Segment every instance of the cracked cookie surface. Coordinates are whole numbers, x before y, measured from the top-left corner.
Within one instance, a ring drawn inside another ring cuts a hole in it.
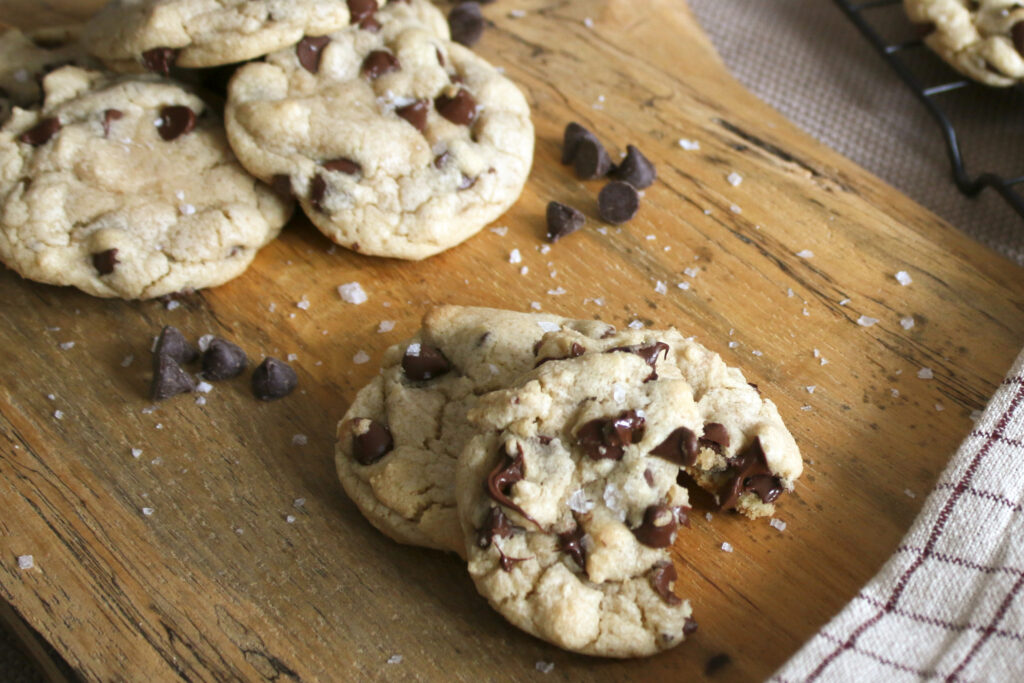
[[[536,363],[534,347],[544,334],[559,329],[570,329],[582,339],[594,339],[612,330],[609,326],[593,321],[569,320],[552,315],[528,314],[481,308],[446,306],[434,309],[424,317],[422,328],[412,339],[389,348],[383,356],[381,373],[360,391],[338,426],[336,465],[344,489],[371,523],[396,541],[464,554],[465,546],[455,507],[455,463],[471,432],[464,416],[482,394],[506,386]]]
[[[330,34],[315,45],[307,43],[269,55],[264,62],[244,66],[230,82],[226,118],[229,140],[244,165],[253,174],[294,194],[313,223],[334,242],[362,253],[419,260],[456,245],[502,214],[520,194],[532,163],[533,129],[526,100],[515,85],[466,48],[447,40],[447,26],[435,7],[414,2],[389,4],[376,15],[381,26],[376,32],[348,29]]]
[[[0,260],[26,278],[57,285],[71,285],[99,297],[152,298],[184,289],[216,286],[242,273],[260,248],[273,239],[290,216],[292,205],[243,170],[229,149],[218,117],[197,97],[174,83],[150,76],[116,77],[75,67],[64,67],[49,74],[43,81],[45,100],[40,109],[15,109],[0,134]]]

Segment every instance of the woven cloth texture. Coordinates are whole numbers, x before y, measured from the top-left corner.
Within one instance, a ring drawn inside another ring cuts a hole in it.
[[[939,127],[916,98],[831,0],[689,0],[689,5],[730,71],[750,90],[811,135],[894,186],[959,229],[1019,264],[1024,266],[1024,220],[989,187],[974,198],[967,198],[956,189]],[[978,85],[936,96],[936,102],[948,110],[958,132],[969,175],[991,170],[1008,178],[1024,176],[1024,126],[1019,125],[1024,107],[1024,87],[1001,89]],[[863,16],[891,43],[910,40],[917,34],[898,4],[864,11]],[[926,86],[964,80],[925,48],[915,48],[900,53]]]

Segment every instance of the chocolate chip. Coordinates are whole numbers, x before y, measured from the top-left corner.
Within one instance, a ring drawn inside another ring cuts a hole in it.
[[[122,111],[115,109],[108,109],[104,111],[102,124],[105,138],[109,135],[112,122],[119,120],[124,116]]]
[[[169,356],[156,356],[154,360],[154,372],[150,395],[153,400],[162,400],[178,394],[195,391],[196,383],[190,375],[184,371],[174,359]]]
[[[652,471],[648,467],[644,472],[644,478],[649,487],[654,487],[656,482]]]
[[[578,431],[576,437],[579,445],[587,456],[594,460],[605,459],[620,460],[623,454],[625,446],[638,442],[643,438],[645,419],[634,410],[628,410],[613,418],[598,418],[585,423]]]
[[[242,373],[247,365],[247,358],[243,350],[231,342],[216,337],[210,343],[202,357],[202,366],[204,378],[215,381],[232,378]]]
[[[593,135],[579,139],[573,160],[573,166],[578,179],[594,179],[603,177],[612,170],[612,162],[605,148]]]
[[[118,249],[114,248],[92,254],[92,262],[94,267],[100,275],[106,275],[110,274],[114,271],[115,267],[120,261],[117,259]]]
[[[361,167],[358,163],[346,158],[338,158],[331,160],[322,162],[322,167],[329,171],[333,171],[351,175],[355,175],[361,173]]]
[[[766,504],[774,502],[783,491],[783,486],[780,478],[772,474],[767,462],[759,437],[755,437],[751,443],[734,457],[729,459],[729,466],[725,473],[729,477],[718,493],[721,509],[734,509],[741,494],[747,492],[754,492]]]
[[[381,24],[377,21],[375,17],[371,16],[363,20],[359,24],[359,28],[372,33],[376,33],[381,29]]]
[[[612,181],[601,190],[598,197],[599,214],[603,221],[613,224],[621,224],[633,218],[639,207],[639,196],[637,190],[629,184],[621,181]]]
[[[641,525],[632,530],[638,540],[649,547],[658,548],[669,547],[674,541],[679,524],[675,508],[661,504],[656,504],[646,508]]]
[[[436,55],[438,63],[442,68],[446,66],[446,63],[443,55],[439,48],[435,48]]]
[[[177,59],[179,51],[177,49],[166,47],[158,47],[142,52],[142,59],[144,67],[149,71],[168,76]]]
[[[453,97],[443,94],[435,99],[435,106],[440,115],[457,125],[470,125],[477,116],[477,104],[474,98],[467,90],[460,88]]]
[[[186,106],[179,105],[164,106],[160,112],[160,117],[157,122],[158,131],[162,139],[166,141],[171,141],[193,130],[196,124],[197,118],[195,112]]]
[[[429,109],[429,101],[421,99],[402,107],[396,108],[395,113],[399,116],[407,121],[421,132],[425,130],[427,125],[427,117]]]
[[[350,24],[358,24],[371,17],[376,12],[378,8],[376,0],[346,0],[350,14]]]
[[[639,190],[652,185],[657,176],[654,165],[633,145],[627,145],[627,155],[612,173],[614,178],[628,183]]]
[[[168,357],[180,364],[192,363],[199,355],[198,350],[188,342],[182,333],[176,328],[172,326],[165,326],[158,337],[154,352],[154,368],[156,367],[155,361],[161,357]]]
[[[464,174],[463,174],[460,181],[458,188],[459,191],[467,190],[471,188],[477,183],[478,177],[470,177]]]
[[[252,391],[257,398],[264,401],[269,401],[285,397],[291,393],[297,385],[297,376],[293,368],[278,359],[267,357],[254,371],[251,380]]]
[[[731,657],[725,653],[720,653],[713,656],[707,661],[704,672],[705,676],[713,676],[732,662]]]
[[[1024,21],[1020,21],[1012,26],[1010,32],[1013,44],[1018,53],[1024,56]]]
[[[665,358],[667,359],[670,347],[663,342],[657,341],[652,344],[644,345],[636,345],[617,347],[608,350],[606,353],[619,352],[626,352],[633,353],[641,357],[651,368],[651,373],[644,379],[644,383],[658,379],[656,367],[658,356],[664,353]]]
[[[581,526],[576,525],[572,530],[558,534],[558,541],[557,546],[558,550],[567,553],[576,563],[584,572],[586,568],[585,561],[585,555],[586,551],[583,544],[583,540],[585,533]]]
[[[574,208],[552,200],[547,206],[546,212],[547,230],[547,240],[552,243],[580,229],[585,224],[585,217],[583,213]]]
[[[404,374],[413,381],[427,381],[451,371],[451,364],[439,348],[430,345],[419,343],[421,344],[410,344],[403,355],[402,366]]]
[[[480,528],[477,539],[478,547],[485,549],[491,545],[492,539],[496,536],[503,538],[511,537],[514,527],[499,506],[492,506],[489,510],[483,526]]]
[[[433,164],[435,168],[440,169],[446,164],[450,157],[450,153],[446,151],[435,157]]]
[[[649,579],[653,589],[658,593],[667,604],[675,606],[681,604],[681,599],[673,593],[671,584],[676,581],[678,577],[677,571],[671,562],[670,561],[660,562],[654,566],[649,575]],[[686,633],[686,626],[684,626],[684,633]]]
[[[275,174],[271,179],[270,184],[271,188],[279,195],[286,198],[294,198],[294,193],[290,176],[286,174]]]
[[[59,118],[55,117],[51,117],[43,119],[32,128],[21,134],[18,138],[20,142],[34,146],[40,146],[50,140],[61,128],[61,124]]]
[[[696,620],[691,617],[687,617],[685,621],[684,620],[683,633],[684,635],[689,636],[698,631],[698,624]]]
[[[728,430],[721,423],[713,422],[704,425],[704,432],[701,438],[702,442],[709,442],[720,446],[726,449],[730,444],[730,438]]]
[[[695,433],[686,427],[679,427],[669,434],[663,442],[651,450],[651,454],[662,458],[680,466],[691,466],[695,463],[698,452],[698,442]]]
[[[575,158],[579,143],[584,139],[592,139],[596,141],[596,137],[589,131],[581,125],[571,121],[566,127],[563,135],[562,164],[565,165],[572,164]]]
[[[538,360],[534,367],[538,367],[547,362],[555,360],[562,360],[576,358],[584,354],[586,350],[585,347],[577,342],[573,342],[569,350],[568,354],[560,357],[549,357]],[[534,354],[536,355],[544,340],[538,340],[534,347]]]
[[[400,70],[401,66],[398,59],[390,52],[383,50],[374,50],[369,53],[362,63],[360,70],[360,75],[365,78],[372,81],[384,74],[393,71]]]
[[[327,181],[319,174],[315,175],[310,184],[310,204],[318,211],[324,212],[323,199],[325,198],[327,190]]]
[[[513,458],[505,453],[498,464],[489,474],[485,485],[485,489],[489,496],[498,503],[516,511],[539,527],[536,521],[531,517],[517,504],[510,498],[511,490],[514,484],[522,480],[525,476],[524,454],[521,446],[517,444],[518,451],[517,456]]]
[[[353,433],[353,456],[358,463],[365,466],[374,464],[393,449],[393,438],[388,428],[378,421],[367,418],[356,418],[356,424]]]
[[[462,2],[454,7],[447,16],[452,40],[465,46],[470,47],[477,43],[484,32],[485,24],[478,2]]]
[[[302,66],[309,72],[314,74],[318,73],[323,50],[331,41],[330,37],[326,36],[318,36],[314,37],[306,36],[297,44],[296,49],[297,58]]]

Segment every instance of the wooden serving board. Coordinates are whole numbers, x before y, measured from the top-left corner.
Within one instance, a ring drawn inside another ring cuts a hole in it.
[[[498,223],[508,234],[486,230],[458,248],[421,263],[374,259],[335,248],[302,218],[262,252],[246,275],[224,286],[182,298],[176,311],[159,302],[109,301],[0,274],[0,594],[84,679],[523,680],[538,676],[536,661],[554,662],[550,680],[699,680],[713,656],[729,655],[714,680],[748,681],[766,677],[849,600],[893,552],[935,480],[1024,342],[1024,272],[973,242],[886,185],[804,135],[730,79],[681,0],[522,0],[484,8],[494,25],[476,49],[522,86],[532,104],[538,139],[534,170],[522,199]],[[608,661],[566,653],[515,630],[485,605],[456,556],[396,545],[367,524],[336,482],[332,459],[334,426],[359,387],[372,378],[385,347],[411,334],[431,303],[457,303],[527,310],[534,301],[554,314],[679,328],[723,355],[775,400],[807,459],[805,475],[777,509],[785,531],[723,513],[706,522],[706,496],[673,549],[680,573],[677,591],[691,599],[701,630],[671,652],[640,661]],[[210,332],[236,340],[253,359],[297,353],[300,392],[268,405],[252,399],[245,379],[217,384],[204,407],[185,395],[147,408],[151,337],[166,323],[194,338]],[[636,143],[657,165],[661,179],[646,191],[639,217],[621,228],[603,229],[595,217],[599,182],[579,182],[558,161],[562,128],[580,120],[617,151]],[[542,253],[545,204],[553,199],[576,205],[590,216],[588,227]],[[357,307],[339,300],[337,284],[362,282],[370,301]],[[37,2],[15,2],[0,21],[38,20]],[[47,3],[47,21],[64,19],[64,8],[88,9],[71,1]],[[16,557],[33,554],[37,568],[19,571]],[[700,150],[681,150],[678,139],[698,140]],[[508,259],[519,248],[528,275]],[[906,288],[893,278],[902,269],[914,279]],[[393,332],[377,333],[381,320],[396,321]],[[912,314],[916,326],[905,331],[898,320]],[[934,380],[917,379],[922,366],[934,370]],[[369,364],[352,362],[359,350],[370,354]],[[871,328],[857,324],[861,315],[879,320]],[[726,181],[732,171],[744,178],[737,188]]]

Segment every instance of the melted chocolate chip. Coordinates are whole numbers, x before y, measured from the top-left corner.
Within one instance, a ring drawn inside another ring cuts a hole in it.
[[[708,423],[704,425],[704,434],[700,440],[712,442],[726,448],[730,445],[730,438],[728,430],[720,423]]]
[[[578,179],[591,179],[602,178],[612,170],[612,162],[605,148],[594,136],[590,135],[579,140],[575,150],[573,161],[573,166]]]
[[[511,571],[515,564],[532,558],[515,558],[507,556],[500,548],[498,549],[499,555],[499,562],[501,567],[506,573]]]
[[[376,0],[347,0],[347,4],[350,12],[350,24],[360,24],[365,20],[371,17],[376,12],[378,8]]]
[[[649,547],[662,548],[670,546],[674,541],[676,532],[679,525],[675,509],[665,505],[658,504],[650,506],[645,510],[643,520],[640,526],[632,530],[638,540]]]
[[[402,69],[399,60],[392,53],[384,50],[374,50],[369,53],[362,63],[360,70],[360,75],[365,78],[372,81],[384,74]]]
[[[467,90],[460,88],[453,97],[443,94],[436,98],[434,104],[439,114],[456,125],[470,125],[477,116],[477,104],[474,98]]]
[[[639,207],[639,196],[637,190],[630,184],[620,181],[612,181],[601,190],[598,197],[599,216],[605,221],[612,224],[620,224],[628,221],[634,217]]]
[[[324,212],[323,201],[327,192],[327,182],[320,174],[316,174],[311,181],[310,186],[310,203],[316,211]]]
[[[573,342],[567,355],[559,357],[550,357],[538,360],[534,367],[538,367],[547,362],[557,360],[564,360],[572,358],[576,358],[584,354],[587,349],[577,342]],[[538,352],[539,348],[542,343],[541,339],[534,345],[534,355]]]
[[[267,357],[254,371],[251,380],[251,387],[255,397],[264,401],[270,401],[282,398],[290,394],[297,386],[297,375],[293,368],[278,359]]]
[[[650,451],[653,454],[680,466],[691,466],[695,463],[698,452],[698,441],[694,432],[685,427],[680,427],[671,432],[663,442]]]
[[[512,486],[523,479],[525,475],[524,457],[522,447],[518,445],[518,452],[515,458],[504,454],[501,460],[488,476],[485,489],[489,496],[498,503],[518,512],[525,518],[539,527],[534,519],[530,516],[517,504],[510,497]]]
[[[396,108],[395,113],[399,116],[407,121],[422,133],[425,130],[427,125],[427,119],[429,108],[429,101],[421,99],[402,107]]]
[[[55,117],[51,117],[43,119],[32,128],[21,134],[18,138],[20,142],[34,146],[40,146],[50,140],[61,128],[61,124],[59,118]]]
[[[612,173],[614,178],[628,183],[638,189],[643,189],[653,184],[657,176],[654,165],[633,145],[627,145],[627,155]]]
[[[574,208],[552,200],[547,206],[546,212],[547,232],[547,240],[553,243],[566,236],[580,229],[585,224],[585,217],[583,213]]]
[[[719,653],[709,659],[706,664],[704,672],[705,676],[713,676],[732,662],[731,657],[725,653]]]
[[[651,368],[651,372],[644,381],[644,383],[658,379],[656,368],[658,357],[662,352],[667,360],[670,348],[665,342],[657,341],[652,344],[617,347],[608,350],[607,353],[618,352],[626,352],[633,353],[641,357]]]
[[[216,337],[210,343],[202,357],[203,374],[206,379],[217,381],[232,378],[242,373],[247,365],[247,357],[242,349],[231,342]]]
[[[402,363],[403,372],[408,378],[414,381],[427,381],[451,371],[451,364],[439,348],[424,344],[419,344],[417,349],[417,345],[410,345],[403,356]]]
[[[649,574],[649,579],[652,587],[667,604],[675,606],[681,604],[681,599],[672,592],[672,583],[676,581],[678,577],[677,571],[671,562],[665,561],[655,565]]]
[[[172,326],[165,326],[161,331],[154,349],[154,371],[156,367],[156,361],[161,357],[168,357],[180,364],[192,363],[199,355],[198,350],[188,342],[182,333],[176,328]]]
[[[577,524],[572,530],[558,534],[558,541],[557,546],[558,550],[568,554],[582,570],[586,570],[585,559],[586,550],[583,544],[583,539],[585,535],[584,529]]]
[[[741,494],[750,491],[755,492],[764,503],[773,503],[783,491],[782,480],[771,473],[759,437],[755,437],[751,443],[734,457],[729,459],[729,466],[725,473],[730,477],[718,494],[721,509],[734,509]]]
[[[480,548],[485,549],[490,546],[494,537],[508,538],[512,535],[514,527],[511,523],[508,518],[498,506],[491,506],[489,510],[483,526],[479,530],[477,542]]]
[[[156,356],[154,360],[154,373],[151,388],[151,399],[156,400],[162,400],[178,394],[195,391],[196,384],[191,375],[185,372],[174,359],[169,356]]]
[[[360,423],[356,426],[363,431],[353,431],[353,437],[352,450],[354,459],[362,465],[367,466],[377,462],[393,449],[393,438],[388,428],[378,421],[367,418],[354,418]]]
[[[105,137],[109,136],[111,125],[114,121],[119,120],[124,116],[122,111],[115,109],[108,109],[104,111],[102,123]]]
[[[1011,39],[1015,48],[1020,55],[1024,56],[1024,20],[1013,25],[1010,31]]]
[[[104,251],[92,254],[92,262],[95,269],[101,276],[111,274],[114,270],[116,265],[121,262],[117,259],[118,249],[113,248]]]
[[[323,50],[331,41],[330,37],[326,36],[322,36],[312,37],[306,36],[296,45],[296,53],[299,61],[303,68],[314,74],[318,73]]]
[[[179,105],[164,106],[160,111],[160,117],[157,122],[158,131],[162,139],[166,141],[172,141],[181,136],[188,133],[194,129],[197,119],[196,113],[187,106]]]
[[[462,2],[454,7],[447,16],[452,40],[468,47],[472,46],[480,40],[485,28],[485,23],[478,2]]]
[[[275,174],[271,179],[270,184],[271,188],[279,195],[286,198],[294,198],[294,193],[290,176],[286,174]]]
[[[351,175],[355,175],[361,173],[361,165],[347,158],[339,158],[322,162],[322,167],[329,171],[333,171]]]
[[[598,418],[585,423],[577,432],[577,442],[587,456],[594,460],[605,459],[620,460],[626,446],[639,441],[643,438],[645,419],[632,410],[628,410],[613,418]]]
[[[596,142],[596,137],[589,131],[581,125],[572,121],[566,126],[563,137],[563,145],[561,162],[564,165],[572,164],[575,158],[579,143],[584,139],[592,139]]]
[[[163,75],[168,76],[177,59],[179,50],[167,47],[158,47],[146,51],[142,53],[142,59],[144,67],[149,71]]]

